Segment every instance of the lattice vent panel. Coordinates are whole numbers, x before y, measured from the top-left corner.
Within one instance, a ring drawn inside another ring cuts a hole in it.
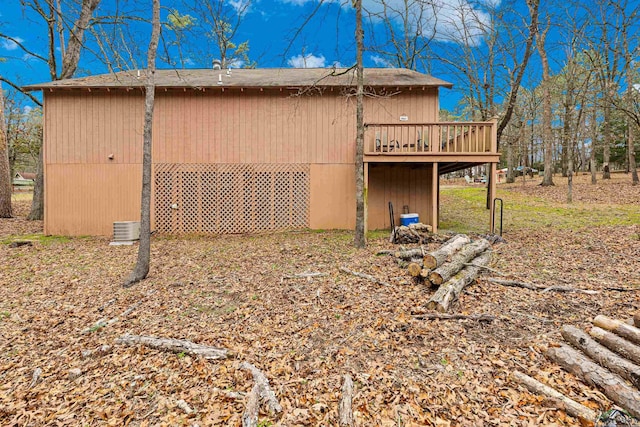
[[[309,215],[309,165],[266,164],[262,165],[238,164],[157,164],[155,168],[155,209],[156,229],[161,232],[174,233],[197,233],[226,234],[308,227]]]

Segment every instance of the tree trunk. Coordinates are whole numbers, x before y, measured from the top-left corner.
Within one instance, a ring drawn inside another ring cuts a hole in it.
[[[470,243],[470,238],[464,234],[459,234],[448,240],[445,244],[435,251],[425,254],[423,258],[423,265],[424,267],[432,270],[444,264],[449,257],[466,245]]]
[[[153,14],[151,39],[148,49],[148,60],[147,79],[145,89],[145,109],[143,139],[143,166],[141,200],[141,213],[140,236],[137,263],[129,278],[125,281],[124,286],[129,287],[146,278],[150,267],[150,218],[152,151],[152,134],[155,94],[155,62],[160,33],[160,0],[153,0]]]
[[[621,356],[637,364],[640,364],[640,347],[611,332],[605,330],[595,326],[590,329],[589,334],[600,343]]]
[[[5,124],[4,109],[4,93],[0,83],[0,218],[12,218],[12,179],[9,162],[9,147]]]
[[[42,140],[40,146],[37,163],[36,177],[31,207],[28,219],[31,220],[44,220],[44,211],[45,207],[44,202],[44,196],[45,192],[44,183],[44,158],[43,154],[44,150],[44,143]]]
[[[427,308],[436,310],[439,312],[447,312],[451,306],[459,297],[463,289],[475,279],[480,271],[482,267],[471,266],[467,266],[460,271],[452,278],[445,283],[441,285],[427,303]],[[489,264],[491,260],[491,251],[486,251],[478,257],[474,259],[474,264],[481,266],[485,266]]]
[[[71,78],[75,73],[79,61],[81,49],[83,46],[83,39],[84,33],[88,26],[95,10],[99,4],[101,0],[83,0],[82,3],[80,14],[71,31],[66,49],[63,54],[62,67],[62,71],[59,79]]]
[[[594,325],[611,332],[628,340],[636,344],[640,345],[640,329],[615,319],[609,318],[603,315],[598,315],[593,322]]]
[[[594,340],[581,330],[573,326],[565,325],[562,329],[561,333],[564,339],[573,346],[581,351],[586,355],[611,371],[630,381],[636,388],[640,388],[640,367],[629,361],[619,356]]]
[[[628,142],[627,146],[629,167],[632,177],[632,185],[637,185],[640,183],[637,168],[635,157],[634,138],[635,130],[635,125],[632,120],[629,120],[628,129]]]
[[[610,167],[609,162],[610,162],[611,136],[611,107],[609,106],[609,102],[605,102],[604,109],[604,120],[603,127],[604,131],[603,140],[603,158],[602,179],[610,179]],[[607,88],[607,97],[609,97],[609,91]]]
[[[547,357],[562,367],[569,372],[577,376],[590,385],[600,388],[606,396],[618,405],[627,410],[633,417],[640,418],[640,392],[627,385],[623,379],[595,363],[578,351],[564,344],[559,347],[550,347],[546,352]]]
[[[364,33],[362,27],[362,0],[355,0],[354,5],[356,13],[356,28],[355,32],[356,46],[356,82],[357,86],[356,99],[356,157],[355,161],[356,185],[356,226],[354,243],[357,248],[363,248],[366,246],[365,213],[365,205],[367,197],[364,186],[364,114],[363,110],[364,98],[364,76],[363,65]]]
[[[481,239],[465,246],[460,252],[453,256],[450,262],[445,263],[433,271],[429,275],[429,279],[434,285],[439,285],[447,281],[466,266],[463,265],[491,247],[486,239]]]
[[[553,148],[552,117],[552,106],[550,68],[547,54],[545,44],[547,33],[549,29],[549,21],[543,33],[538,32],[537,43],[537,49],[542,62],[543,74],[542,86],[543,88],[543,112],[542,127],[544,163],[544,172],[542,186],[550,186],[554,185],[553,180]]]
[[[591,178],[591,184],[595,185],[597,183],[596,168],[596,150],[598,138],[597,112],[594,106],[593,115],[591,121],[591,139],[592,141],[589,161]]]
[[[586,420],[592,422],[596,420],[597,416],[596,412],[558,392],[554,389],[544,384],[525,374],[518,371],[513,371],[513,378],[523,384],[530,391],[544,396],[550,399],[554,402],[554,405],[563,410],[568,414],[574,417]]]

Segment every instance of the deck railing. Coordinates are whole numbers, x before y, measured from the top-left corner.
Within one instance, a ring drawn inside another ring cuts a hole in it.
[[[497,153],[497,147],[495,134],[496,128],[496,122],[438,122],[436,123],[401,124],[396,123],[392,124],[371,123],[365,125],[365,154],[384,154],[421,155],[437,153]]]

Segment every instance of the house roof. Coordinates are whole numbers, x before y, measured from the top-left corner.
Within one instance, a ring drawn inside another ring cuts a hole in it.
[[[228,75],[227,70],[207,69],[164,69],[156,71],[156,87],[169,88],[237,87],[242,88],[315,87],[352,87],[356,85],[355,69],[307,68],[262,68],[258,69],[232,69]],[[134,70],[55,81],[25,86],[26,90],[38,90],[60,88],[125,88],[144,87],[146,79],[144,70]],[[399,68],[365,68],[364,73],[364,85],[370,87],[452,87],[451,83],[412,70]]]

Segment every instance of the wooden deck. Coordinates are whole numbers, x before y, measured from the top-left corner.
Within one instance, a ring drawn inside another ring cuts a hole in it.
[[[498,162],[500,156],[497,150],[496,131],[496,122],[489,122],[443,122],[404,124],[369,123],[365,125],[365,153],[364,161],[373,163],[382,162],[393,162],[440,163],[440,174],[477,164]]]

